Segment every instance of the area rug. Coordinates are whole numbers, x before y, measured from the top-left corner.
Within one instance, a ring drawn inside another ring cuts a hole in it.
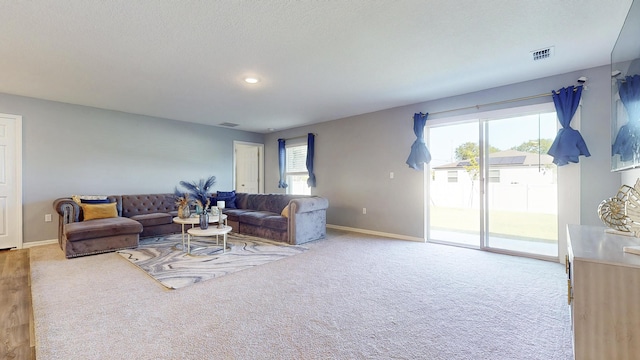
[[[182,234],[141,239],[138,248],[118,251],[117,253],[132,263],[169,289],[176,289],[260,265],[265,264],[304,252],[307,248],[300,246],[290,245],[234,233],[229,233],[227,241],[227,251],[223,253],[222,246],[216,246],[215,238],[205,238],[193,237],[191,241],[191,254],[187,254],[182,248]],[[222,236],[219,243],[222,244]]]

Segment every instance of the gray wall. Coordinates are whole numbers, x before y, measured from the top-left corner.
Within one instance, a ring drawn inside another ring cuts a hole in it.
[[[23,116],[23,192],[24,242],[56,239],[58,222],[44,223],[44,214],[53,213],[51,203],[55,198],[75,194],[124,194],[170,192],[180,180],[194,180],[214,174],[219,180],[213,190],[232,190],[232,162],[233,140],[265,143],[265,192],[284,192],[278,188],[277,139],[302,136],[309,132],[316,133],[316,173],[318,185],[311,193],[329,197],[330,203],[327,220],[329,224],[417,238],[424,238],[424,179],[422,173],[409,169],[405,163],[414,136],[412,130],[412,115],[416,112],[433,112],[539,94],[573,84],[581,75],[589,78],[583,99],[581,131],[592,154],[589,158],[581,158],[581,205],[579,211],[582,224],[600,225],[596,210],[600,201],[614,195],[621,182],[621,173],[610,173],[610,67],[604,66],[552,77],[340,119],[265,135],[136,115],[4,94],[0,94],[0,112]],[[549,97],[501,106],[508,107],[549,101]],[[433,119],[463,114],[458,112],[429,117]],[[480,108],[485,111],[501,108],[497,106]],[[362,214],[362,207],[367,207],[367,215]],[[394,172],[394,179],[389,178],[389,172]]]
[[[417,112],[435,112],[529,96],[544,93],[574,84],[580,76],[588,76],[587,90],[583,91],[582,102],[581,130],[592,156],[580,160],[581,183],[580,198],[580,220],[582,224],[601,225],[596,212],[598,204],[617,190],[620,183],[620,173],[610,173],[610,66],[604,66],[547,78],[490,89],[478,92],[385,110],[269,134],[265,136],[266,192],[284,192],[278,187],[277,139],[297,137],[312,132],[317,134],[315,164],[317,186],[311,193],[327,197],[331,203],[326,217],[329,224],[393,234],[411,238],[424,238],[424,181],[422,173],[408,168],[405,163],[411,145],[415,138],[412,130],[413,114]],[[491,107],[482,107],[480,111],[486,111],[551,101],[550,97]],[[432,116],[431,119],[449,117],[475,111],[471,110]],[[367,207],[367,215],[362,214],[362,207]],[[389,172],[394,172],[395,178],[389,179]]]
[[[229,190],[233,188],[233,140],[263,143],[263,135],[223,128],[150,117],[4,94],[0,94],[0,113],[22,115],[23,121],[23,242],[28,242],[57,239],[57,215],[51,206],[54,199],[75,194],[132,194],[173,192],[174,187],[182,180],[190,181],[215,175],[218,181],[212,190]],[[53,222],[44,223],[44,214],[53,214]]]

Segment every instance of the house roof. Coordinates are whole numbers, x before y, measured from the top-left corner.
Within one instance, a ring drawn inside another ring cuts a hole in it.
[[[551,165],[553,162],[553,157],[547,154],[538,154],[513,150],[503,150],[505,151],[494,152],[489,154],[489,164],[493,167],[509,167],[538,166],[538,164],[545,165]],[[470,165],[470,160],[462,160],[460,161],[454,162],[433,167],[433,170],[462,168]]]

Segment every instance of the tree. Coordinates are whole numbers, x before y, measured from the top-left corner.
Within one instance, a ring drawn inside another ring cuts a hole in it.
[[[458,146],[455,150],[455,159],[459,161],[464,160],[470,160],[479,158],[479,144],[471,142],[467,142]],[[489,145],[489,153],[497,152],[501,150],[493,146]]]
[[[476,143],[471,142],[467,142],[458,146],[455,150],[455,158],[459,161],[468,160],[468,164],[464,166],[464,167],[472,181],[472,185],[471,194],[473,194],[473,189],[475,185],[475,180],[477,180],[479,172],[479,154],[480,156],[479,145]],[[489,153],[500,151],[497,147],[489,146]],[[473,199],[473,195],[471,195],[470,201],[471,203]]]
[[[534,139],[524,142],[517,146],[510,148],[513,150],[522,151],[524,152],[535,153],[537,154],[540,150],[540,153],[545,154],[547,153],[553,142],[553,139],[539,139]]]
[[[455,150],[455,156],[456,160],[461,161],[465,160],[469,162],[464,167],[472,181],[477,180],[480,168],[479,167],[479,153],[480,155],[479,146],[477,143],[470,142],[466,142],[458,146]],[[489,152],[492,153],[500,151],[501,150],[493,146],[489,146]]]

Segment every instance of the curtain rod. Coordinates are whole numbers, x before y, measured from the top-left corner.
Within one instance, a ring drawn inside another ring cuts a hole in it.
[[[481,104],[477,105],[458,108],[429,113],[427,114],[431,115],[444,114],[442,113],[454,112],[464,110],[474,109],[474,108],[479,110],[480,107],[505,104],[515,102],[527,100],[537,98],[544,97],[553,95],[550,93],[543,93],[545,94],[540,94],[524,97],[512,99],[504,100],[496,102]]]
[[[447,110],[430,113],[427,114],[434,115],[464,110],[474,109],[474,108],[479,110],[480,106],[484,106],[499,105],[504,104],[521,101],[528,100],[541,97],[552,96],[554,91],[548,93],[544,93],[530,96],[512,99],[505,100],[496,102],[482,104]],[[577,88],[584,85],[579,85],[574,87],[573,91],[577,91]]]
[[[289,138],[285,138],[282,140],[288,141],[286,140],[291,140],[303,138],[307,138],[308,137],[308,133],[307,135],[305,135]],[[311,133],[315,136],[317,136],[317,134],[315,133]]]

